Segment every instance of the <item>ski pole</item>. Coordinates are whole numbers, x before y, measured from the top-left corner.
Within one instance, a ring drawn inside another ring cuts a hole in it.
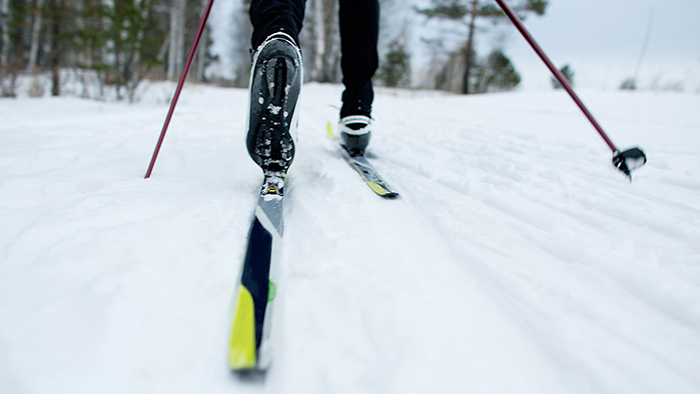
[[[631,171],[643,165],[646,161],[646,157],[641,149],[634,148],[621,152],[616,147],[600,125],[575,92],[564,75],[557,69],[549,58],[527,30],[522,22],[509,5],[502,0],[496,0],[499,6],[519,31],[552,73],[557,80],[573,100],[613,152],[613,164],[621,171],[631,178]]]
[[[214,0],[209,0],[202,17],[193,43],[187,58],[174,95],[167,115],[153,154],[145,177],[146,180],[151,176],[156,160],[172,117],[184,84],[202,35],[204,31]]]

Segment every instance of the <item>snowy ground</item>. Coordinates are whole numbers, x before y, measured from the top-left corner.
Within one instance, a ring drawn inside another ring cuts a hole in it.
[[[402,193],[398,200],[384,200],[372,194],[324,137],[326,121],[335,120],[340,86],[307,85],[304,92],[297,158],[289,178],[285,240],[274,325],[275,362],[264,382],[243,381],[227,371],[227,343],[241,258],[261,176],[244,149],[245,91],[189,85],[184,93],[151,180],[142,179],[165,115],[172,85],[153,85],[140,105],[112,104],[70,98],[1,100],[0,110],[0,393],[49,393],[635,393],[700,393],[700,116],[700,95],[583,91],[584,100],[621,148],[639,144],[650,159],[631,184],[609,164],[611,153],[563,92],[517,93],[462,97],[429,92],[379,91],[375,107],[376,131],[371,150],[377,168]]]

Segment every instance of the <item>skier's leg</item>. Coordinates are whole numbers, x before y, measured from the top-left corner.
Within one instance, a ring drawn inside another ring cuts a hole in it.
[[[373,90],[371,80],[378,66],[377,46],[379,26],[379,7],[378,0],[339,0],[339,14],[342,56],[341,61],[341,66],[345,88],[343,95],[343,106],[341,110],[341,117],[352,115],[370,115],[373,98]]]
[[[340,132],[341,142],[352,155],[363,155],[371,136],[371,113],[374,94],[371,80],[378,67],[378,57],[377,48],[379,25],[379,7],[378,0],[339,0],[339,12],[341,43],[341,66],[345,88],[342,97],[343,104],[340,113]]]
[[[261,45],[264,40],[272,34],[278,32],[283,31],[293,38],[297,46],[299,42],[298,35],[302,28],[306,0],[252,0],[250,5],[249,16],[254,28],[253,34],[251,40],[252,48],[254,49]]]
[[[295,111],[303,77],[302,58],[297,42],[303,14],[304,0],[254,0],[251,4],[251,19],[254,24],[253,44],[255,49],[251,74],[249,120],[247,139],[247,147],[250,155],[266,174],[274,173],[283,178],[294,158],[295,148],[294,138],[296,133],[297,120]]]

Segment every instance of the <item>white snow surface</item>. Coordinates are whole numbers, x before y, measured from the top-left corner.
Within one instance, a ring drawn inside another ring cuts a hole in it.
[[[143,179],[174,89],[172,84],[152,84],[139,105],[61,98],[0,100],[0,392],[4,394],[53,393],[653,393],[693,394],[700,392],[700,95],[673,93],[583,91],[581,96],[621,149],[640,145],[650,158],[631,183],[611,166],[611,152],[564,92],[512,93],[471,96],[383,89],[377,91],[371,158],[379,171],[402,195],[387,201],[371,193],[324,135],[327,120],[336,122],[341,86],[312,84],[303,87],[297,155],[287,183],[284,245],[273,320],[274,362],[264,379],[241,379],[227,370],[227,350],[237,279],[262,175],[245,151],[246,90],[186,85],[151,179]]]

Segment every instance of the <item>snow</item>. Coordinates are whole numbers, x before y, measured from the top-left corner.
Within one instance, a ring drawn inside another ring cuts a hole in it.
[[[336,120],[341,86],[308,84],[302,94],[298,151],[287,185],[284,249],[273,324],[274,364],[264,380],[243,380],[227,370],[227,348],[237,277],[262,174],[245,151],[246,91],[187,85],[151,179],[142,179],[165,116],[172,84],[151,84],[138,106],[69,98],[0,100],[0,392],[5,393],[467,393],[700,393],[700,135],[700,96],[677,93],[583,91],[581,96],[621,149],[640,144],[650,159],[630,183],[610,165],[611,153],[564,92],[523,92],[463,97],[431,92],[380,89],[376,94],[375,131],[370,149],[375,166],[402,195],[397,200],[382,200],[365,187],[324,136],[326,122]]]

